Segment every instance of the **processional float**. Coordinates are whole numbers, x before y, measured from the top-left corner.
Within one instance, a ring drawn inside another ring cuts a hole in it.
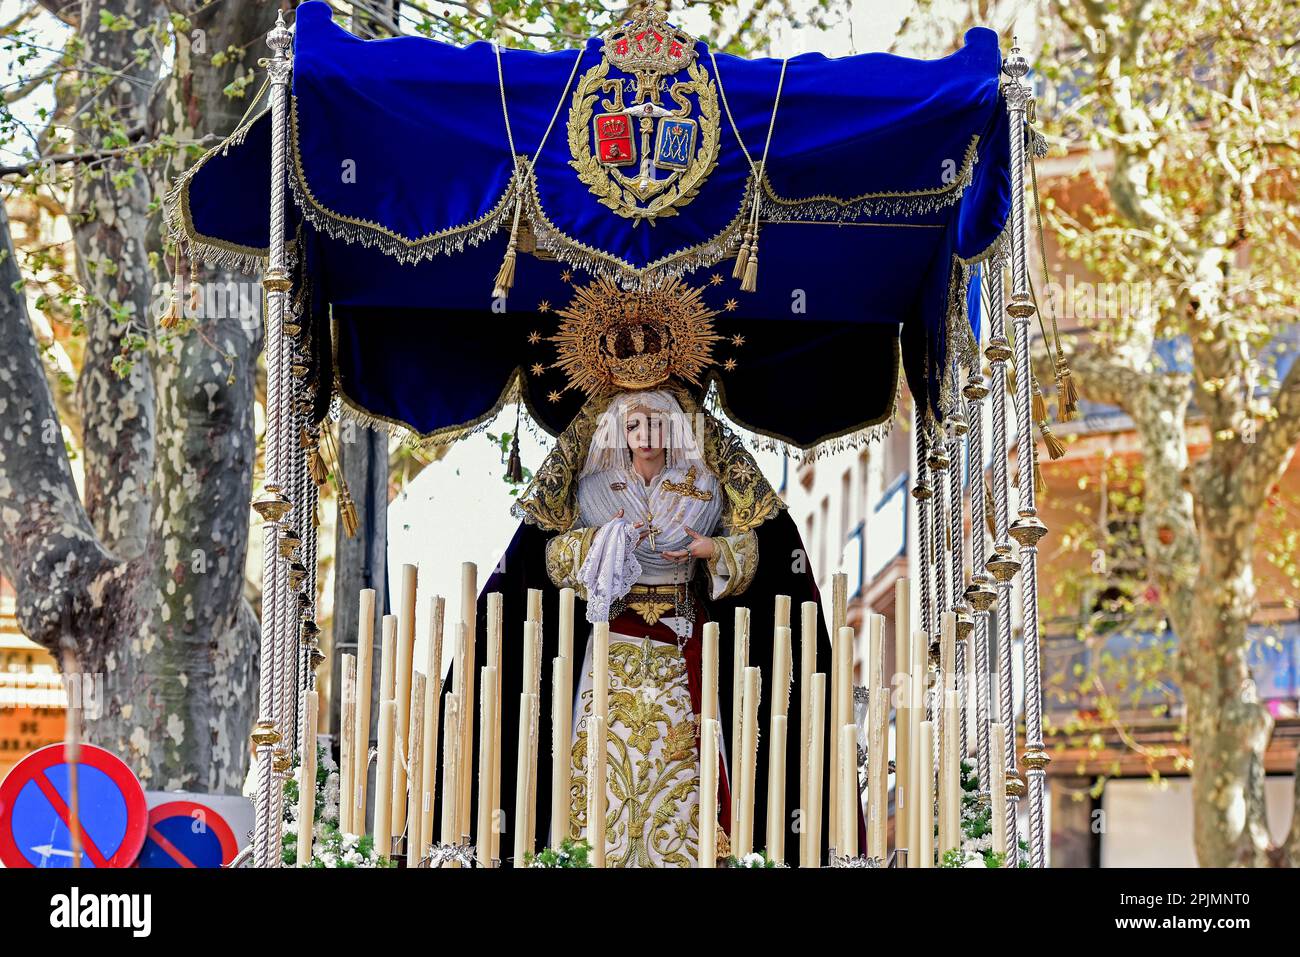
[[[187,262],[261,273],[265,295],[267,395],[264,481],[252,504],[264,524],[254,863],[280,864],[284,786],[296,750],[314,762],[317,640],[315,515],[332,421],[348,415],[423,443],[449,442],[483,425],[513,400],[545,431],[558,436],[579,410],[574,354],[601,348],[605,317],[639,301],[682,321],[656,326],[681,354],[696,350],[695,385],[754,441],[802,455],[864,443],[890,427],[903,375],[916,399],[913,498],[919,536],[911,579],[898,582],[894,682],[885,676],[883,620],[870,615],[865,689],[852,689],[852,629],[844,629],[844,580],[836,578],[831,626],[836,647],[829,684],[807,652],[822,623],[815,602],[800,607],[801,662],[794,668],[790,598],[735,615],[732,715],[700,714],[731,745],[733,851],[757,847],[743,804],[766,785],[769,815],[830,801],[829,833],[804,843],[800,864],[817,867],[829,845],[839,866],[928,866],[961,839],[956,764],[973,751],[982,802],[993,806],[998,846],[1018,866],[1018,801],[1028,799],[1028,865],[1046,866],[1045,775],[1038,627],[1034,425],[1046,428],[1031,361],[1031,289],[1023,170],[1036,137],[1026,59],[1014,48],[1004,60],[992,30],[974,28],[956,54],[931,62],[874,53],[835,60],[816,55],[748,61],[715,52],[649,10],[577,49],[540,54],[479,43],[460,49],[418,37],[363,42],[333,24],[327,4],[301,4],[292,32],[281,19],[269,35],[267,106],[183,174],[167,199],[168,225]],[[378,729],[371,728],[372,635],[342,662],[342,822],[367,832],[365,785],[372,733],[380,746],[373,832],[384,855],[405,828],[411,865],[492,864],[502,857],[492,815],[512,799],[501,792],[500,764],[518,759],[515,856],[532,852],[538,822],[527,817],[539,787],[554,789],[552,835],[558,842],[567,760],[539,782],[537,743],[550,720],[558,754],[569,732],[566,706],[542,715],[542,598],[529,592],[519,730],[501,724],[502,604],[466,569],[449,690],[441,694],[444,600],[430,601],[430,653],[423,674],[413,664],[416,577],[404,572],[400,614],[385,619]],[[779,693],[771,694],[770,755],[799,764],[797,796],[759,773],[750,741],[759,704],[747,648],[766,632],[770,621]],[[1012,694],[1013,599],[1020,584],[1026,735],[1019,755]],[[852,814],[860,793],[854,698],[867,711],[867,844],[859,849]],[[703,735],[701,792],[716,801],[719,776],[716,734]],[[560,656],[572,660],[573,594],[559,596]],[[719,682],[718,624],[705,632],[704,681]],[[895,708],[897,762],[884,760],[889,708]],[[894,849],[886,847],[889,771],[893,770]],[[700,861],[713,865],[717,836],[701,832]],[[473,638],[487,630],[490,661],[475,664]],[[574,693],[557,662],[553,702]],[[1062,412],[1073,392],[1057,349]],[[346,488],[339,489],[341,522],[356,522]],[[765,838],[780,860],[784,828],[775,824]],[[373,619],[374,592],[362,595],[362,626]],[[1006,395],[1013,382],[1013,434],[1008,437]],[[799,716],[790,716],[788,687],[798,685]],[[1019,477],[1013,486],[1007,457],[1014,446]],[[479,813],[469,806],[477,762]]]

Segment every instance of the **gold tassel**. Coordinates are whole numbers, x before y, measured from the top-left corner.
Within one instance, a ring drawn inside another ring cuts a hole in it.
[[[355,537],[359,526],[359,522],[355,504],[346,490],[345,484],[342,489],[342,494],[339,501],[339,518],[345,534],[349,539]]]
[[[758,264],[757,247],[756,241],[753,250],[746,264],[744,272],[744,277],[741,283],[741,290],[745,292],[756,292],[756,285]]]
[[[1075,419],[1078,414],[1079,394],[1075,380],[1063,354],[1058,354],[1056,369],[1058,388],[1058,416],[1061,421],[1069,421]]]
[[[1051,460],[1056,460],[1062,457],[1065,453],[1067,449],[1065,444],[1050,428],[1046,421],[1042,421],[1039,425],[1043,440],[1048,453]]]
[[[507,296],[513,285],[514,281],[521,212],[523,203],[522,193],[517,197],[512,226],[505,256],[496,276],[493,292],[493,298],[502,298]]]
[[[524,478],[518,443],[518,425],[516,425],[516,431],[512,439],[507,468],[506,476],[509,482],[517,485],[523,482]]]
[[[311,479],[318,487],[323,487],[328,479],[328,470],[318,448],[312,447],[308,453],[308,468]]]
[[[1033,472],[1034,487],[1037,495],[1041,497],[1046,494],[1047,488],[1040,466],[1035,457]]]
[[[321,524],[320,513],[320,508],[319,497],[313,504],[312,522],[313,528],[320,528]]]
[[[511,243],[495,279],[495,284],[492,297],[506,297],[513,285],[516,259],[516,252],[514,246],[514,237],[512,236]]]
[[[733,270],[732,278],[738,280],[742,280],[745,274],[748,264],[750,256],[750,247],[753,237],[753,233],[752,229],[747,229],[741,246],[738,252],[735,264]]]
[[[159,320],[159,325],[162,329],[169,330],[175,329],[179,325],[181,317],[180,295],[178,289],[174,284],[168,307]]]
[[[179,325],[181,318],[180,291],[180,250],[178,244],[175,256],[174,276],[168,308],[159,319],[159,327],[168,331],[175,328]]]
[[[1045,400],[1036,380],[1032,381],[1032,416],[1035,422],[1044,423],[1048,417],[1046,404]]]
[[[197,262],[192,262],[191,267],[189,309],[192,314],[197,312],[201,304],[201,297],[198,279],[199,273]]]
[[[990,537],[996,539],[996,523],[995,512],[996,506],[990,483],[986,479],[984,483],[985,507],[985,512],[986,524]]]

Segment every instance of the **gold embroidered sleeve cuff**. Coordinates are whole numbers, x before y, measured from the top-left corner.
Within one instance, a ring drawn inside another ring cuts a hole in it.
[[[758,564],[757,536],[753,531],[728,536],[713,537],[714,555],[707,561],[710,580],[710,595],[715,600],[738,595],[744,592],[753,580]]]
[[[575,529],[556,535],[546,545],[546,565],[548,574],[556,588],[573,587],[579,599],[586,600],[586,589],[578,579],[578,572],[589,551],[596,527]]]

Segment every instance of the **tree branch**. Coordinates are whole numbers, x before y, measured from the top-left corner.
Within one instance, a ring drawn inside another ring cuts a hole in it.
[[[84,624],[90,594],[102,603],[109,580],[118,573],[118,566],[101,546],[80,503],[58,419],[27,312],[6,212],[0,203],[0,340],[8,345],[0,354],[0,409],[6,425],[0,432],[0,568],[16,588],[19,623],[30,638],[55,653],[74,628]]]

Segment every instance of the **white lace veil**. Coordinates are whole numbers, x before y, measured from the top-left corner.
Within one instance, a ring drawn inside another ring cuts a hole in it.
[[[660,414],[664,443],[667,448],[666,467],[687,468],[693,465],[701,472],[709,471],[703,452],[704,430],[704,412],[693,416],[685,414],[673,393],[665,390],[619,392],[614,396],[599,417],[580,476],[631,465],[631,454],[627,443],[624,425],[629,414],[638,409]]]

